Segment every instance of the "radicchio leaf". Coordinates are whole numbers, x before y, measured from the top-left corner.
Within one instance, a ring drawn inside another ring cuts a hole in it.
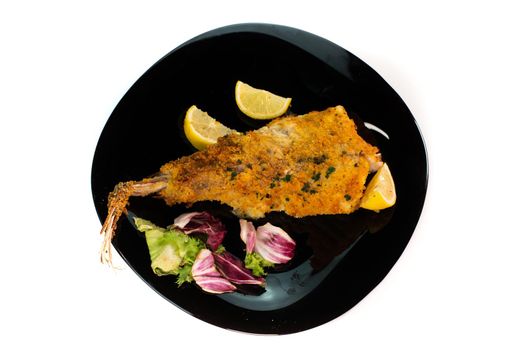
[[[259,278],[252,275],[250,271],[244,267],[242,261],[235,256],[225,250],[222,254],[214,254],[217,270],[227,279],[231,282],[235,284],[242,285],[244,284],[249,285],[255,285],[264,286],[266,281],[262,278]]]
[[[271,224],[269,223],[257,228],[256,233],[256,240],[254,250],[257,253],[266,260],[273,263],[280,264],[286,263],[293,257],[296,244],[294,240],[282,229]]]
[[[256,230],[252,222],[242,219],[239,220],[240,224],[240,233],[241,239],[246,245],[246,252],[251,254],[254,250],[255,245],[256,241]]]
[[[226,228],[221,221],[207,212],[192,212],[190,213],[182,214],[175,219],[172,227],[175,227],[187,234],[201,233],[207,235],[206,245],[215,251],[221,244],[227,231]]]
[[[195,281],[204,291],[215,294],[220,294],[234,291],[237,288],[219,273],[215,266],[214,256],[210,250],[206,249],[202,249],[198,254],[192,267],[192,276]]]

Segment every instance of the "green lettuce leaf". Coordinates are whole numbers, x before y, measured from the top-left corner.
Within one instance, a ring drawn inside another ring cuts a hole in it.
[[[192,269],[192,264],[187,264],[180,268],[178,276],[177,283],[180,286],[186,282],[190,282],[194,280],[191,273]]]
[[[254,276],[258,277],[267,275],[265,268],[272,267],[275,265],[274,264],[266,260],[257,253],[253,252],[246,254],[244,263],[246,268],[251,270]]]
[[[191,267],[199,251],[205,247],[205,243],[196,238],[187,235],[181,231],[173,228],[167,229],[162,228],[155,225],[149,221],[139,218],[135,218],[135,225],[139,231],[144,232],[151,260],[151,267],[155,274],[160,276],[165,275],[178,275],[178,285],[188,281],[192,281],[191,272]]]
[[[216,249],[214,253],[217,254],[221,254],[226,251],[226,248],[221,244],[220,244],[217,249]]]

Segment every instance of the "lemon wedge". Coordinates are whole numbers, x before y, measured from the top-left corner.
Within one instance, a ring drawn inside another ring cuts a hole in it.
[[[194,105],[193,105],[187,110],[184,121],[184,131],[187,138],[193,146],[199,150],[201,150],[212,144],[216,143],[218,138],[234,132],[236,131],[225,126],[210,116],[208,113],[201,110]]]
[[[291,98],[285,98],[274,94],[265,90],[255,88],[238,80],[235,87],[235,100],[238,107],[244,114],[254,119],[258,119],[262,120],[275,118],[284,114],[290,106]]]
[[[396,193],[394,181],[388,166],[385,162],[373,177],[368,185],[362,198],[360,206],[366,209],[377,211],[393,206],[396,201]]]

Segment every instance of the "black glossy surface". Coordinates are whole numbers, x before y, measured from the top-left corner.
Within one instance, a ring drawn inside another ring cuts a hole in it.
[[[243,117],[235,104],[233,92],[237,80],[293,98],[292,112],[301,113],[342,104],[360,125],[360,133],[371,142],[379,146],[396,182],[398,199],[396,206],[379,214],[362,210],[350,215],[322,216],[297,219],[274,213],[258,223],[269,221],[287,230],[298,241],[298,252],[293,261],[269,277],[269,288],[279,288],[279,283],[270,283],[274,279],[300,282],[282,289],[287,292],[266,299],[264,294],[257,296],[214,296],[203,293],[194,284],[177,288],[172,277],[156,277],[150,269],[148,252],[144,238],[136,232],[126,219],[121,219],[113,245],[129,265],[145,282],[171,302],[198,318],[225,328],[256,333],[289,333],[301,331],[323,324],[346,312],[362,299],[385,277],[405,248],[417,223],[424,201],[427,184],[427,161],[423,141],[411,113],[396,92],[373,70],[358,58],[331,42],[300,30],[282,26],[258,24],[242,24],[217,29],[192,39],[171,52],[155,64],[133,85],[114,110],[101,135],[94,157],[92,171],[92,187],[94,202],[101,222],[106,217],[106,196],[117,182],[145,177],[157,172],[160,166],[168,161],[195,152],[182,132],[182,119],[187,108],[194,103],[228,126],[241,131],[257,128],[263,124]],[[190,210],[183,206],[167,207],[162,200],[152,198],[132,198],[129,207],[135,214],[165,226],[178,214]],[[238,238],[238,223],[227,207],[211,203],[199,203],[191,209],[205,209],[222,218],[230,232],[225,243],[229,250],[241,256],[242,247]],[[389,135],[389,140],[376,132],[368,132],[359,119],[378,127]],[[286,271],[298,271],[293,276]]]

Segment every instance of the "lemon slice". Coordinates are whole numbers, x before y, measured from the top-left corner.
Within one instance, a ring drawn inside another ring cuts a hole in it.
[[[385,162],[373,177],[368,185],[362,198],[360,206],[363,208],[376,211],[390,207],[394,205],[396,201],[396,194],[394,181],[388,166]]]
[[[225,126],[210,116],[208,113],[201,110],[194,105],[187,110],[184,121],[184,131],[187,138],[193,146],[199,150],[201,150],[212,144],[216,143],[218,138],[234,132],[236,131]]]
[[[251,86],[240,81],[237,81],[235,88],[235,98],[238,108],[246,115],[252,118],[262,120],[275,118],[284,114],[290,106],[291,98],[285,98],[274,94],[268,91],[251,87]]]

